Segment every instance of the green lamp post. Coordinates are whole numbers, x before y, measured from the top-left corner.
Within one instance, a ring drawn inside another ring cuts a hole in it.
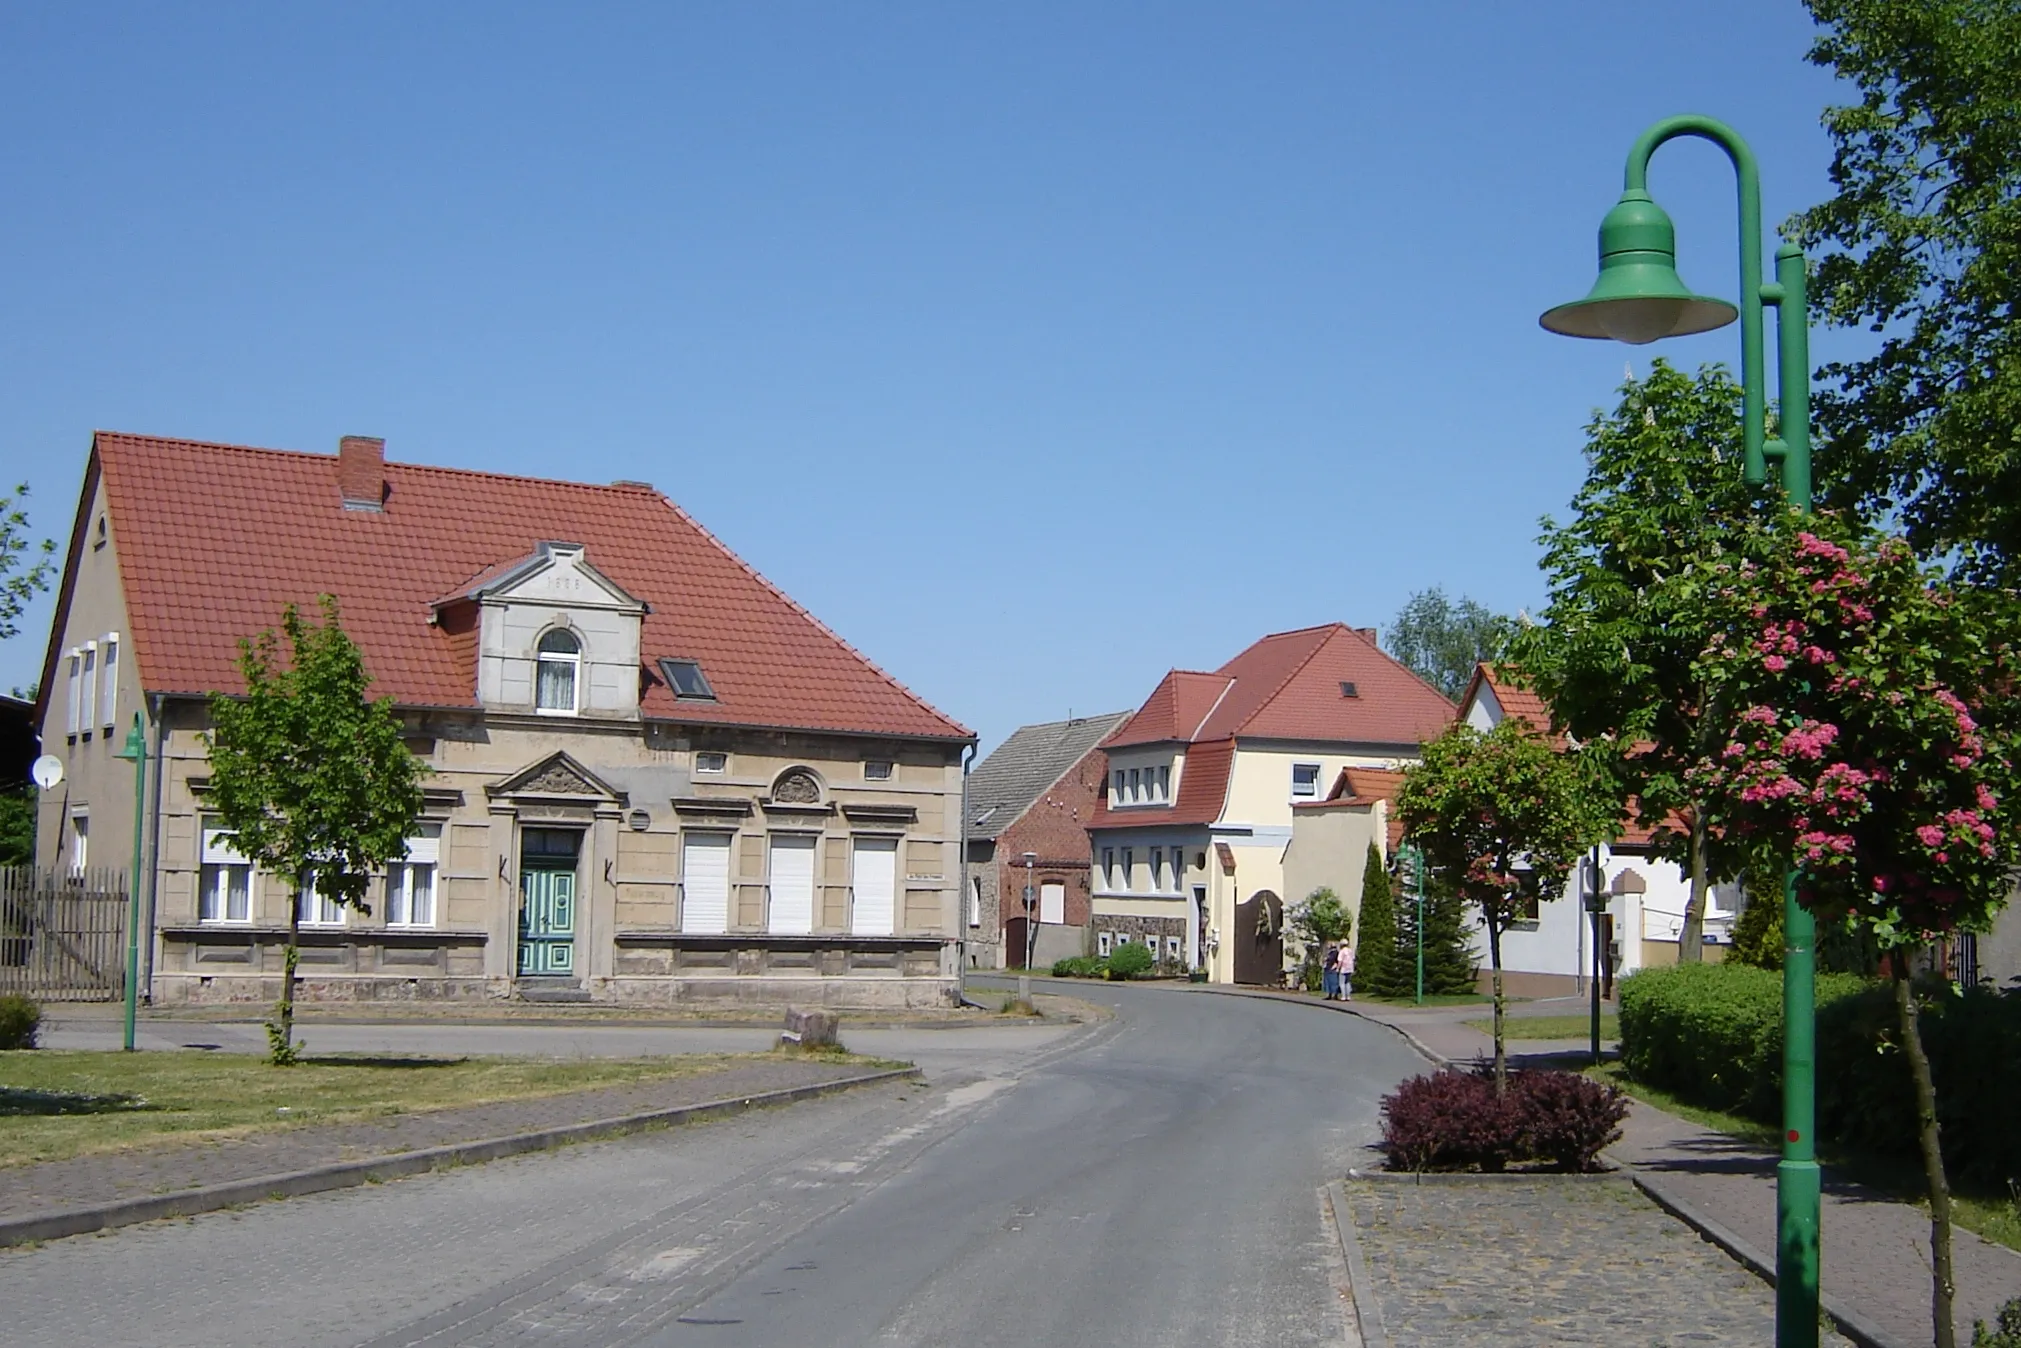
[[[1603,220],[1599,233],[1600,275],[1586,298],[1550,309],[1539,320],[1546,329],[1563,335],[1641,343],[1711,330],[1741,319],[1745,472],[1749,482],[1764,482],[1769,464],[1778,465],[1785,496],[1801,512],[1811,510],[1808,392],[1810,377],[1805,259],[1793,244],[1777,248],[1775,281],[1763,283],[1759,179],[1754,153],[1737,133],[1716,119],[1679,115],[1654,124],[1637,139],[1627,158],[1623,196]],[[1783,1153],[1778,1169],[1777,1348],[1816,1348],[1818,1341],[1820,1173],[1814,1149],[1814,918],[1797,904],[1794,872],[1785,882]],[[1656,148],[1686,135],[1711,141],[1725,151],[1738,176],[1741,305],[1695,294],[1677,275],[1673,223],[1646,191],[1647,165]],[[1780,440],[1767,438],[1763,312],[1769,304],[1777,309]]]
[[[135,792],[133,856],[129,882],[129,905],[124,983],[124,1021],[123,1050],[130,1052],[136,1049],[136,1021],[137,1017],[143,847],[144,793],[147,752],[141,717],[137,712],[124,745],[114,756],[135,763]]]

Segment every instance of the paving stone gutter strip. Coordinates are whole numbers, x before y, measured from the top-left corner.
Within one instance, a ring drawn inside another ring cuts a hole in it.
[[[1675,1190],[1663,1184],[1661,1180],[1625,1164],[1622,1168],[1638,1189],[1672,1216],[1681,1220],[1772,1287],[1776,1280],[1775,1260],[1696,1207]],[[1830,1293],[1820,1293],[1820,1304],[1824,1313],[1841,1333],[1863,1348],[1921,1348],[1920,1344],[1905,1341],[1871,1322]]]
[[[1350,1302],[1364,1348],[1393,1348],[1369,1275],[1355,1228],[1355,1222],[1344,1180],[1329,1187],[1329,1202],[1334,1212],[1334,1225],[1348,1273]]]
[[[861,1086],[920,1077],[920,1068],[904,1066],[743,1096],[659,1109],[465,1143],[447,1145],[233,1181],[188,1190],[27,1217],[0,1220],[0,1247],[55,1239],[164,1218],[186,1216],[273,1198],[299,1196],[415,1175],[440,1168],[484,1162],[580,1142],[598,1140],[677,1123],[697,1122],[820,1097]]]

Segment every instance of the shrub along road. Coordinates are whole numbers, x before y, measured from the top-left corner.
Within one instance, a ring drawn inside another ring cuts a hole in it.
[[[822,1345],[867,1343],[1066,1344],[1338,1345],[1346,1338],[1337,1243],[1325,1219],[1319,1187],[1366,1157],[1380,1095],[1423,1064],[1394,1033],[1354,1018],[1274,1003],[1119,987],[1075,991],[1115,1008],[1116,1019],[1038,1046],[1014,1032],[996,1050],[978,1043],[965,1065],[929,1065],[929,1087],[878,1087],[779,1111],[352,1190],[0,1253],[0,1296],[10,1308],[8,1332],[33,1343],[526,1344]]]

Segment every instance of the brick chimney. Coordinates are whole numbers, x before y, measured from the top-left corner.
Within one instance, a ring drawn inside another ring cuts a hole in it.
[[[386,489],[384,470],[384,439],[359,436],[345,436],[340,439],[338,454],[339,486],[344,510],[383,511]]]

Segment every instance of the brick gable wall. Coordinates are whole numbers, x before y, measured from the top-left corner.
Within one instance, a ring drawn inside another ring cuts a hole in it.
[[[1086,829],[1107,783],[1107,755],[1097,748],[1085,755],[1000,835],[995,848],[996,892],[1001,897],[996,936],[1001,941],[1005,921],[1022,915],[1025,877],[1022,855],[1026,850],[1038,854],[1031,873],[1035,893],[1047,882],[1064,883],[1066,926],[1086,929],[1091,919],[1090,873],[1092,849]]]

